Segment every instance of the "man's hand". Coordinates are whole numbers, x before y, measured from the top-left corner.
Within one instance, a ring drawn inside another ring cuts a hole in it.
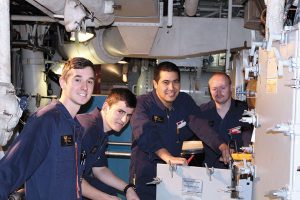
[[[157,156],[161,158],[165,163],[173,165],[182,165],[186,166],[187,164],[187,160],[185,158],[179,157],[175,157],[170,154],[167,150],[168,149],[163,148],[161,149],[160,149],[155,152]]]
[[[185,158],[179,157],[175,157],[171,156],[170,158],[169,156],[169,159],[167,163],[167,164],[176,165],[181,165],[186,166],[187,164],[187,160]]]
[[[231,159],[230,150],[228,146],[229,145],[227,145],[224,143],[222,143],[219,147],[220,152],[221,150],[222,156],[220,159],[220,161],[222,161],[226,164],[228,164],[229,163]]]
[[[129,200],[140,200],[136,193],[132,187],[128,188],[128,189],[126,193],[126,199]]]

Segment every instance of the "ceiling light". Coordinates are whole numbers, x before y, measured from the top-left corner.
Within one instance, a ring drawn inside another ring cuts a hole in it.
[[[72,41],[85,42],[91,39],[95,36],[95,34],[92,29],[88,29],[88,27],[86,31],[71,32],[71,35],[70,40]]]
[[[128,79],[127,74],[122,74],[122,81],[126,83],[127,81],[128,83]]]
[[[128,62],[124,60],[121,60],[117,62],[120,64],[127,64]]]

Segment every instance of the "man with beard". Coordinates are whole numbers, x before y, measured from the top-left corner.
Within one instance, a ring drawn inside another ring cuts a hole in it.
[[[236,100],[232,98],[232,94],[231,79],[227,74],[223,73],[216,73],[211,76],[208,82],[210,94],[212,99],[211,101],[200,106],[201,112],[198,113],[204,118],[208,120],[209,126],[211,126],[229,145],[231,152],[236,151],[241,151],[241,146],[249,146],[251,139],[252,131],[254,126],[239,121],[242,117],[243,112],[248,109],[247,103],[242,101]],[[228,165],[224,164],[225,163],[219,161],[219,155],[212,149],[206,144],[204,142],[204,150],[205,154],[204,163],[206,163],[208,167],[223,168],[228,168]]]

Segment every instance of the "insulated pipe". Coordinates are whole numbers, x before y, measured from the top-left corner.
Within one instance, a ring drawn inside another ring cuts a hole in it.
[[[10,69],[11,64],[10,45],[10,28],[9,7],[9,0],[1,0],[0,3],[0,17],[1,21],[0,26],[0,38],[1,42],[0,55],[0,82],[9,83],[11,82],[11,67]]]
[[[30,94],[37,94],[37,93],[43,96],[47,96],[47,89],[46,84],[44,80],[45,62],[43,54],[43,52],[30,50],[26,49],[22,49],[22,61],[24,77],[24,87],[25,93]]]
[[[193,15],[194,17],[197,11],[199,0],[185,0],[185,12],[188,16],[192,17]]]
[[[45,81],[45,73],[44,75],[45,67],[45,61],[44,59],[43,52],[30,50],[26,49],[22,49],[22,61],[24,81],[24,89],[26,94],[32,94],[38,96],[36,97],[43,96],[47,96],[47,85]],[[31,113],[35,112],[37,108],[41,105],[45,105],[47,104],[49,100],[44,98],[40,99],[36,98],[35,100],[29,102],[28,110]],[[45,101],[46,102],[41,102],[41,100]]]
[[[283,23],[284,13],[284,7],[285,1],[281,0],[268,0],[267,3],[267,9],[266,24],[266,28],[270,30],[266,32],[270,34],[270,35],[274,35],[281,34],[283,27],[284,21]]]
[[[64,15],[63,14],[64,12],[65,0],[50,0],[52,1],[46,0],[25,0],[34,6],[38,8],[47,14],[51,17],[53,17],[49,11],[48,13],[46,9],[45,11],[45,8],[56,14]]]
[[[20,15],[11,15],[11,20],[16,21],[26,21],[41,22],[57,22],[59,21],[52,18],[45,16],[36,16]]]
[[[87,19],[85,22],[86,24],[90,24],[97,27],[111,24],[113,22],[114,18],[114,14],[110,13],[104,13],[108,11],[113,11],[112,5],[111,1],[101,0],[81,0],[80,3],[86,7],[89,11],[90,12],[94,14],[95,19]],[[46,0],[25,0],[36,7],[37,7],[51,17],[54,17],[54,13],[56,15],[64,15],[65,8],[65,4],[67,0],[50,0],[52,1]],[[72,0],[69,2],[76,3],[78,2],[76,0]],[[74,7],[74,10],[76,10],[76,7]],[[76,14],[75,12],[75,16],[76,18]],[[111,7],[110,9],[108,8]]]
[[[18,99],[15,94],[15,90],[13,85],[11,83],[11,58],[10,51],[11,53],[10,44],[10,31],[9,8],[9,0],[0,0],[0,17],[1,21],[0,26],[0,38],[1,42],[0,55],[0,97],[1,101],[0,108],[0,146],[6,145],[8,141],[12,136],[14,127],[16,126],[22,114],[22,111],[19,106]],[[2,148],[0,148],[0,160],[3,155]]]

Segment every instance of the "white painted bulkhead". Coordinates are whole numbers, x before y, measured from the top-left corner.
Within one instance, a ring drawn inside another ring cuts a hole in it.
[[[254,200],[272,199],[283,199],[296,200],[300,199],[300,175],[298,169],[300,165],[300,109],[299,80],[299,66],[299,62],[297,61],[293,70],[285,66],[283,70],[283,76],[278,76],[278,64],[280,60],[283,61],[292,58],[299,58],[299,50],[300,46],[299,39],[299,26],[297,25],[294,30],[287,33],[288,42],[285,45],[278,42],[273,43],[272,51],[268,51],[261,49],[259,51],[259,74],[257,83],[256,110],[259,126],[256,130],[254,158],[256,168],[253,193]],[[276,56],[274,51],[281,52]],[[288,131],[281,130],[280,127],[287,130]],[[295,83],[299,85],[293,87]]]

